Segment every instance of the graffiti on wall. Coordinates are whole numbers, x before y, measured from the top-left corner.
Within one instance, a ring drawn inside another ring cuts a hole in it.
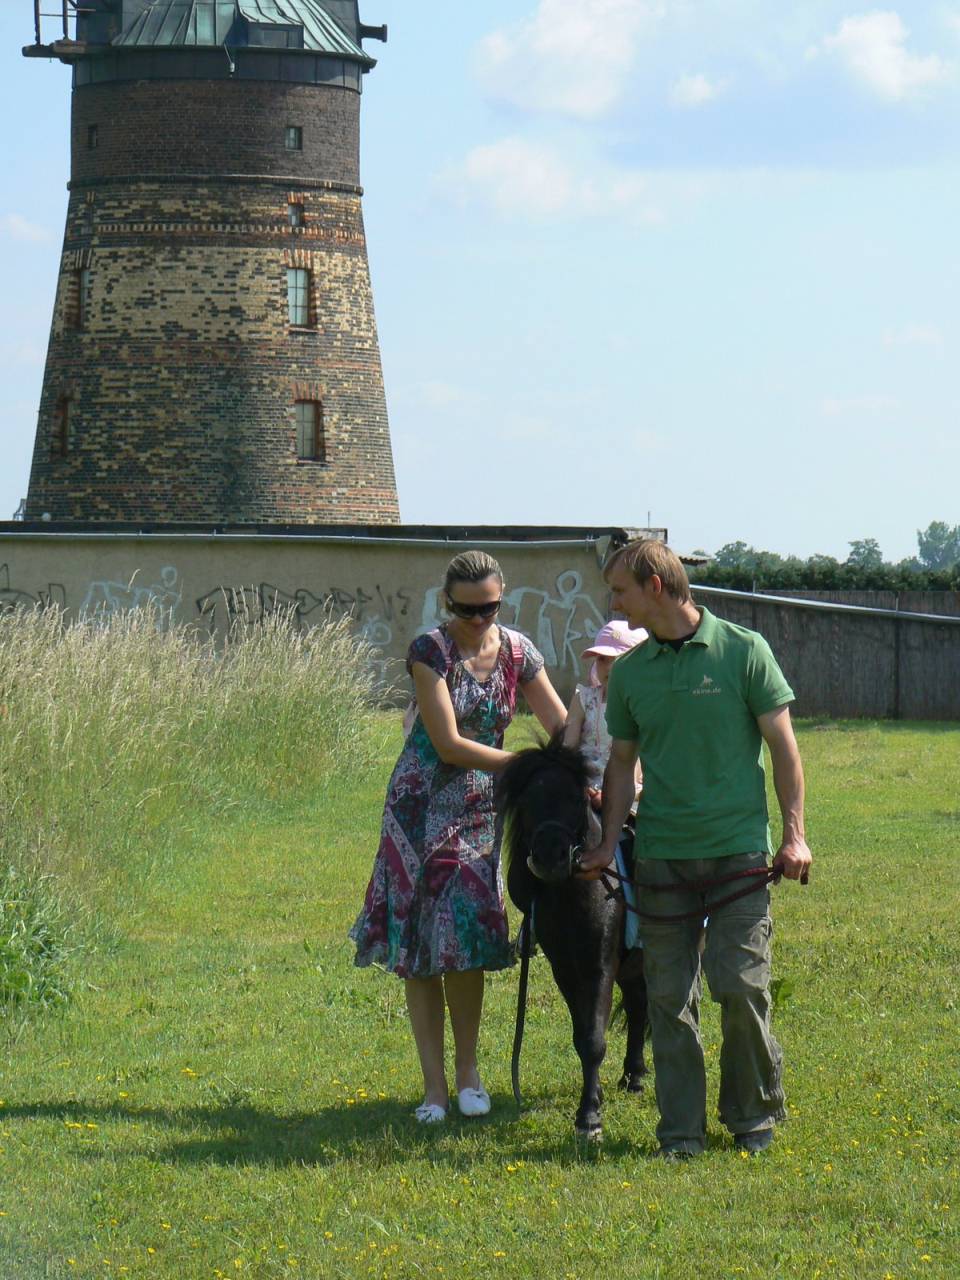
[[[126,583],[106,580],[95,580],[90,583],[80,608],[81,615],[110,615],[137,609],[147,609],[158,613],[158,626],[173,620],[182,599],[182,589],[177,568],[167,565],[160,570],[160,582],[149,584],[137,584],[136,573]]]
[[[206,632],[223,635],[237,627],[255,626],[274,616],[285,615],[297,628],[306,629],[328,617],[351,616],[358,635],[374,648],[399,659],[413,634],[436,627],[446,616],[439,603],[440,588],[430,588],[422,594],[408,587],[375,585],[285,588],[266,582],[246,585],[219,582],[194,598],[195,620]],[[585,586],[582,573],[568,568],[542,587],[529,585],[509,586],[504,596],[501,621],[531,637],[552,670],[576,675],[581,669],[580,654],[606,619]],[[80,615],[107,616],[145,607],[156,613],[158,628],[185,619],[184,582],[178,567],[166,564],[153,582],[139,582],[136,572],[129,580],[97,579],[87,583],[80,607]],[[66,605],[65,587],[50,582],[44,589],[12,582],[8,565],[0,564],[0,613],[24,606]],[[381,665],[386,668],[391,660],[385,656]]]
[[[35,590],[27,590],[11,584],[9,564],[0,564],[0,613],[10,612],[18,608],[45,608],[55,605],[65,609],[66,601],[66,590],[62,584],[48,583],[45,588],[39,588]]]
[[[389,644],[393,638],[393,622],[408,615],[412,602],[412,595],[403,588],[390,592],[377,585],[369,592],[360,587],[350,590],[334,586],[318,594],[301,586],[288,592],[272,584],[262,583],[257,586],[216,585],[196,600],[197,614],[205,620],[211,632],[239,625],[254,625],[276,615],[286,615],[297,626],[311,626],[323,618],[350,615],[356,622],[361,633],[378,645]]]
[[[511,587],[504,593],[500,619],[505,626],[512,627],[526,634],[542,653],[548,667],[578,671],[581,667],[581,651],[593,641],[597,631],[606,620],[590,595],[584,591],[582,575],[573,569],[558,574],[552,591],[528,586]],[[420,629],[426,631],[435,627],[447,617],[439,603],[440,587],[426,591]]]
[[[197,613],[212,634],[259,624],[271,616],[283,615],[299,628],[308,628],[327,618],[338,618],[349,615],[353,619],[357,635],[377,651],[388,651],[394,642],[394,624],[409,615],[414,598],[406,589],[384,590],[378,583],[373,589],[332,587],[319,593],[300,587],[288,592],[267,582],[255,586],[217,585],[206,592],[196,600]],[[388,683],[393,659],[384,656],[373,663],[381,682]]]

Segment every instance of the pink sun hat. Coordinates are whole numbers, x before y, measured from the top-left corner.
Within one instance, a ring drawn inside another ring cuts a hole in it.
[[[618,657],[647,639],[648,633],[644,628],[631,629],[625,620],[615,619],[606,623],[598,632],[592,645],[582,652],[582,657]]]

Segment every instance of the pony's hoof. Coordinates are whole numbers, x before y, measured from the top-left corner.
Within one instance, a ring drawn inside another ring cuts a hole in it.
[[[585,1127],[575,1126],[575,1133],[578,1144],[589,1149],[597,1149],[602,1145],[603,1137],[603,1132],[602,1127],[599,1123]]]
[[[618,1088],[629,1093],[638,1094],[644,1092],[644,1081],[642,1073],[624,1073],[618,1082]]]

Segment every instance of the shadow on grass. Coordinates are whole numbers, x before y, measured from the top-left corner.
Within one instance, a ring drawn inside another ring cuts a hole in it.
[[[134,1107],[117,1104],[91,1105],[76,1101],[9,1102],[3,1109],[4,1120],[59,1120],[89,1138],[88,1126],[95,1125],[101,1148],[84,1150],[86,1158],[146,1157],[152,1161],[191,1165],[332,1166],[349,1159],[375,1167],[407,1162],[414,1153],[458,1169],[477,1162],[476,1138],[485,1135],[485,1145],[501,1147],[506,1158],[540,1162],[571,1162],[598,1156],[611,1157],[650,1155],[638,1131],[637,1140],[607,1137],[599,1151],[576,1143],[571,1122],[568,1136],[549,1143],[522,1122],[527,1112],[553,1108],[553,1099],[534,1099],[521,1116],[511,1098],[496,1096],[490,1117],[466,1120],[453,1111],[445,1122],[432,1126],[418,1125],[407,1102],[372,1100],[347,1107],[341,1103],[312,1111],[281,1114],[244,1102],[177,1108]],[[170,1134],[170,1141],[157,1143],[157,1129]]]

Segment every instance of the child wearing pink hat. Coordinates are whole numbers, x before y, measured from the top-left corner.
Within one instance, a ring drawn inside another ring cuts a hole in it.
[[[613,619],[604,624],[597,634],[592,645],[583,651],[582,657],[594,659],[588,684],[577,684],[569,706],[563,741],[566,745],[579,748],[588,764],[591,802],[599,810],[603,776],[611,749],[611,739],[606,725],[605,714],[607,683],[614,660],[648,638],[644,628],[631,629],[625,620]],[[638,764],[637,781],[638,793],[642,783]]]

